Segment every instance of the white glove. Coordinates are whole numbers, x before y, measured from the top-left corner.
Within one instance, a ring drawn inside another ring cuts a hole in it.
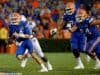
[[[72,24],[71,23],[67,23],[66,27],[67,26],[69,28],[73,27],[72,26]]]
[[[50,32],[51,35],[55,34],[57,31],[57,29],[55,28],[53,29],[51,29]]]

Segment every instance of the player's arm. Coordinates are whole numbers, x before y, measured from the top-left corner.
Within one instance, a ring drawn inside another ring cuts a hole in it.
[[[92,17],[92,18],[89,19],[89,23],[92,25],[100,25],[100,20],[98,19],[96,19]]]
[[[72,28],[70,22],[69,24],[67,24],[68,29],[66,29],[70,32],[72,32],[76,31],[78,27],[77,27],[75,24]],[[65,22],[62,18],[59,24],[60,24],[60,27],[57,29],[62,29],[64,25]]]
[[[21,34],[20,37],[26,38],[30,38],[30,35],[28,34]]]
[[[13,36],[18,37],[25,38],[29,38],[31,36],[28,34],[23,34],[15,32],[14,34],[13,32]]]
[[[78,27],[76,25],[70,28],[68,28],[68,31],[71,32],[75,32],[76,31]]]
[[[31,36],[31,32],[29,28],[30,27],[25,27],[24,31],[25,29],[25,35],[24,33],[25,37],[26,38],[30,38]]]
[[[31,35],[29,28],[27,27],[24,28],[24,33],[16,33],[18,32],[13,33],[13,36],[23,38],[30,38],[30,33]]]
[[[58,30],[62,29],[64,25],[65,21],[64,22],[63,18],[60,18],[58,22],[58,26],[59,24],[58,29]]]
[[[100,25],[100,20],[98,19],[94,19],[91,23],[91,25]]]

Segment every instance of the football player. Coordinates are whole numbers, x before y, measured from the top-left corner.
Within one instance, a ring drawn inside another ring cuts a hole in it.
[[[28,56],[24,55],[24,53],[26,50],[27,48],[28,50],[28,51],[32,57],[33,58],[35,59],[37,63],[41,66],[42,70],[41,68],[40,72],[47,72],[48,70],[47,69],[41,60],[36,54],[33,49],[33,47],[32,43],[30,39],[30,31],[28,27],[26,26],[28,25],[24,25],[26,24],[21,21],[21,16],[17,13],[12,13],[11,15],[9,29],[9,35],[11,38],[12,39],[16,42],[17,42],[16,57],[17,59],[21,61],[27,57]]]
[[[29,19],[27,23],[28,28],[29,27],[31,34],[32,38],[31,36],[31,40],[34,48],[35,53],[45,62],[48,70],[52,70],[52,66],[49,61],[44,54],[41,48],[37,38],[36,39],[35,32],[36,24],[32,19],[32,17],[27,18]],[[21,65],[21,67],[25,67],[26,65],[27,59],[23,61]],[[27,54],[29,52],[27,51],[24,53]]]
[[[71,40],[70,38],[71,49],[73,53],[73,54],[75,57],[77,61],[77,65],[73,68],[76,69],[84,69],[84,66],[81,60],[80,55],[80,51],[83,51],[85,44],[85,39],[86,39],[84,34],[83,33],[79,33],[81,32],[77,30],[78,31],[74,31],[76,30],[76,27],[74,27],[75,18],[77,10],[75,4],[71,2],[68,2],[66,5],[65,12],[62,20],[61,21],[60,25],[64,24],[62,25],[64,26],[60,26],[65,30],[67,30],[71,32]]]
[[[90,54],[91,58],[95,59],[96,61],[96,63],[94,69],[99,69],[100,67],[100,27],[95,26],[98,25],[100,25],[100,20],[99,19],[95,19],[92,17],[90,17],[85,9],[79,9],[76,16],[76,20],[77,24],[76,22],[77,30],[78,30],[82,33],[84,33],[87,37],[87,46],[85,50],[87,51],[85,51],[89,56]]]

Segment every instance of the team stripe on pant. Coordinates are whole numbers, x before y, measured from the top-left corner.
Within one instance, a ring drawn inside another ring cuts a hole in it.
[[[89,52],[92,52],[94,48],[100,41],[100,37],[98,37],[89,49]]]

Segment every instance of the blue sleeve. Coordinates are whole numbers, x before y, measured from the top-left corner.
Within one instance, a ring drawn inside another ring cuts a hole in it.
[[[87,20],[88,24],[90,24],[94,19],[94,17],[88,17]]]
[[[9,37],[11,37],[13,33],[13,30],[11,25],[9,25]]]
[[[77,22],[75,22],[74,25],[76,25],[78,27],[81,25]]]
[[[62,17],[65,22],[66,20],[66,14],[64,13],[63,17]]]
[[[27,25],[27,21],[21,21],[20,24],[23,28],[24,26],[24,31],[23,29],[24,34],[29,34],[30,35],[31,34],[30,31],[29,27]]]
[[[21,21],[20,24],[22,26],[26,26],[27,25],[27,21]]]
[[[31,33],[29,27],[25,27],[24,30],[24,34],[27,34],[31,35]]]
[[[93,22],[94,18],[92,17],[89,18],[89,23]]]

